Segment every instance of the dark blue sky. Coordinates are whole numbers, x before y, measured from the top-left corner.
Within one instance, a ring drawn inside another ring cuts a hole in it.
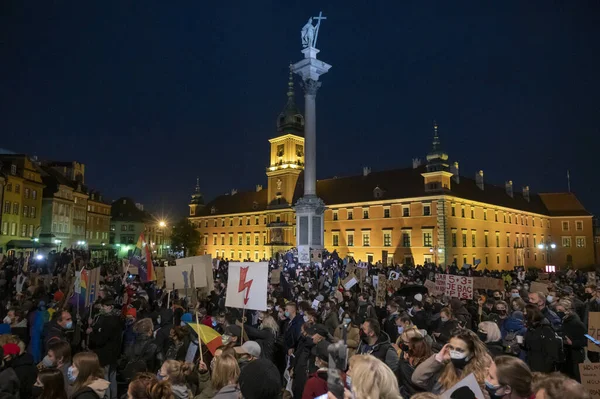
[[[430,147],[433,119],[439,122],[441,139],[452,160],[460,161],[461,173],[471,177],[482,168],[487,181],[501,183],[511,178],[517,188],[529,184],[533,192],[566,190],[566,170],[571,169],[572,187],[589,211],[600,212],[597,167],[600,113],[600,7],[597,1],[469,1],[326,1],[182,2],[146,1],[59,2],[4,0],[0,6],[0,147],[59,160],[77,160],[87,165],[86,182],[112,198],[127,195],[157,211],[164,210],[173,217],[187,213],[187,203],[199,174],[203,193],[209,199],[232,188],[251,189],[257,184],[265,184],[270,137],[274,137],[276,117],[284,105],[288,62],[301,59],[300,30],[307,18],[321,10],[329,18],[323,22],[319,38],[320,58],[334,66],[323,80],[317,101],[318,178],[361,173],[362,165],[378,169],[409,166],[412,157],[423,157]],[[299,87],[296,102],[304,105]]]

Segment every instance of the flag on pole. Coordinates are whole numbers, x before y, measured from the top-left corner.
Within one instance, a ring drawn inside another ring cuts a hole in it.
[[[144,234],[142,233],[139,238],[133,253],[130,259],[131,266],[137,267],[139,276],[141,282],[146,282],[155,280],[155,275],[150,252],[148,247],[144,239]]]
[[[86,271],[85,268],[80,272],[80,286],[79,291],[75,290],[77,292],[84,298],[86,299],[86,304],[87,302],[87,296],[88,290],[87,292],[88,284],[88,274],[87,269]]]
[[[87,284],[88,288],[86,291],[85,302],[85,306],[89,306],[89,305],[94,303],[98,296],[98,292],[100,287],[100,266],[88,271],[87,272]],[[82,282],[83,280],[83,271],[82,273]],[[83,294],[83,288],[82,291]]]
[[[217,348],[223,345],[221,335],[216,331],[210,327],[203,324],[198,324],[195,322],[188,322],[189,327],[193,329],[198,335],[202,342],[206,345],[210,352],[214,355]]]

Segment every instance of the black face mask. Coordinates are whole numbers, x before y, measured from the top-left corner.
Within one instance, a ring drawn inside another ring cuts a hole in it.
[[[486,342],[488,334],[484,332],[478,331],[477,334],[480,339],[482,342]]]
[[[594,296],[590,293],[585,293],[583,297],[584,297],[585,300],[588,300],[592,298]]]
[[[400,349],[405,352],[408,352],[409,350],[409,346],[407,344],[401,343],[400,345]]]
[[[35,386],[35,384],[32,388],[31,392],[34,398],[40,397],[42,395],[43,391],[43,387]]]
[[[470,359],[468,361],[467,358],[462,358],[464,359],[451,359],[451,361],[454,367],[462,370],[468,363]]]
[[[557,315],[562,319],[564,319],[565,315],[566,315],[565,312],[556,312]]]
[[[490,397],[490,399],[500,399],[506,395],[498,395],[497,392],[501,387],[496,388],[488,386],[487,382],[485,385],[485,389],[488,393]]]

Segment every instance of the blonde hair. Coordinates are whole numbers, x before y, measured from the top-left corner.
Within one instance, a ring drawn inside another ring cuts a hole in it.
[[[486,342],[496,342],[501,340],[501,333],[498,326],[495,322],[485,321],[478,324],[478,329],[486,333],[487,337]]]
[[[223,388],[223,387],[232,383],[237,383],[240,373],[240,369],[237,361],[234,356],[223,354],[215,359],[215,364],[212,371],[211,382],[214,390],[218,391]]]
[[[352,381],[352,388],[356,397],[363,399],[401,399],[397,379],[393,372],[385,363],[371,355],[354,355],[350,360],[350,369]]]
[[[102,379],[104,376],[104,372],[100,364],[97,354],[93,352],[80,352],[73,357],[73,365],[78,369],[78,374],[74,383],[72,391],[73,397],[79,391],[83,389],[98,379]]]
[[[261,324],[259,328],[260,330],[267,328],[271,329],[275,334],[276,335],[278,334],[279,328],[277,323],[273,317],[265,313]]]
[[[174,385],[180,385],[185,384],[185,377],[191,372],[193,365],[179,361],[173,360],[168,360],[163,363],[165,367],[166,373],[170,382]]]
[[[454,338],[464,341],[469,349],[471,358],[460,375],[465,376],[474,373],[476,379],[479,384],[484,383],[488,367],[491,363],[491,357],[487,354],[487,350],[485,346],[474,332],[464,329],[458,329],[453,332],[450,340]],[[439,381],[444,390],[449,389],[461,379],[457,374],[453,364],[449,362],[444,367],[440,376]]]

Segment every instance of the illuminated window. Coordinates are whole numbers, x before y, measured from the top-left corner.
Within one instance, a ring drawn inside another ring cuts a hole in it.
[[[392,239],[392,232],[389,230],[383,232],[383,246],[386,247],[391,247]]]
[[[576,247],[579,248],[585,248],[586,246],[586,241],[585,237],[576,237]]]
[[[403,232],[402,235],[402,239],[403,247],[407,247],[405,248],[411,247],[411,236],[409,232]]]
[[[472,230],[472,247],[476,247],[476,232]]]
[[[424,233],[423,234],[423,246],[426,247],[432,247],[432,233],[430,232],[426,232]]]
[[[466,231],[463,231],[462,234],[462,246],[465,247],[467,246],[467,235]]]
[[[349,247],[354,246],[354,232],[348,231],[347,234],[347,244]]]
[[[451,234],[452,247],[456,247],[457,245],[457,234],[455,230],[453,230]]]
[[[370,232],[368,231],[363,231],[362,234],[362,238],[363,246],[370,246]]]
[[[571,237],[562,237],[562,246],[566,248],[572,247],[571,246]]]

